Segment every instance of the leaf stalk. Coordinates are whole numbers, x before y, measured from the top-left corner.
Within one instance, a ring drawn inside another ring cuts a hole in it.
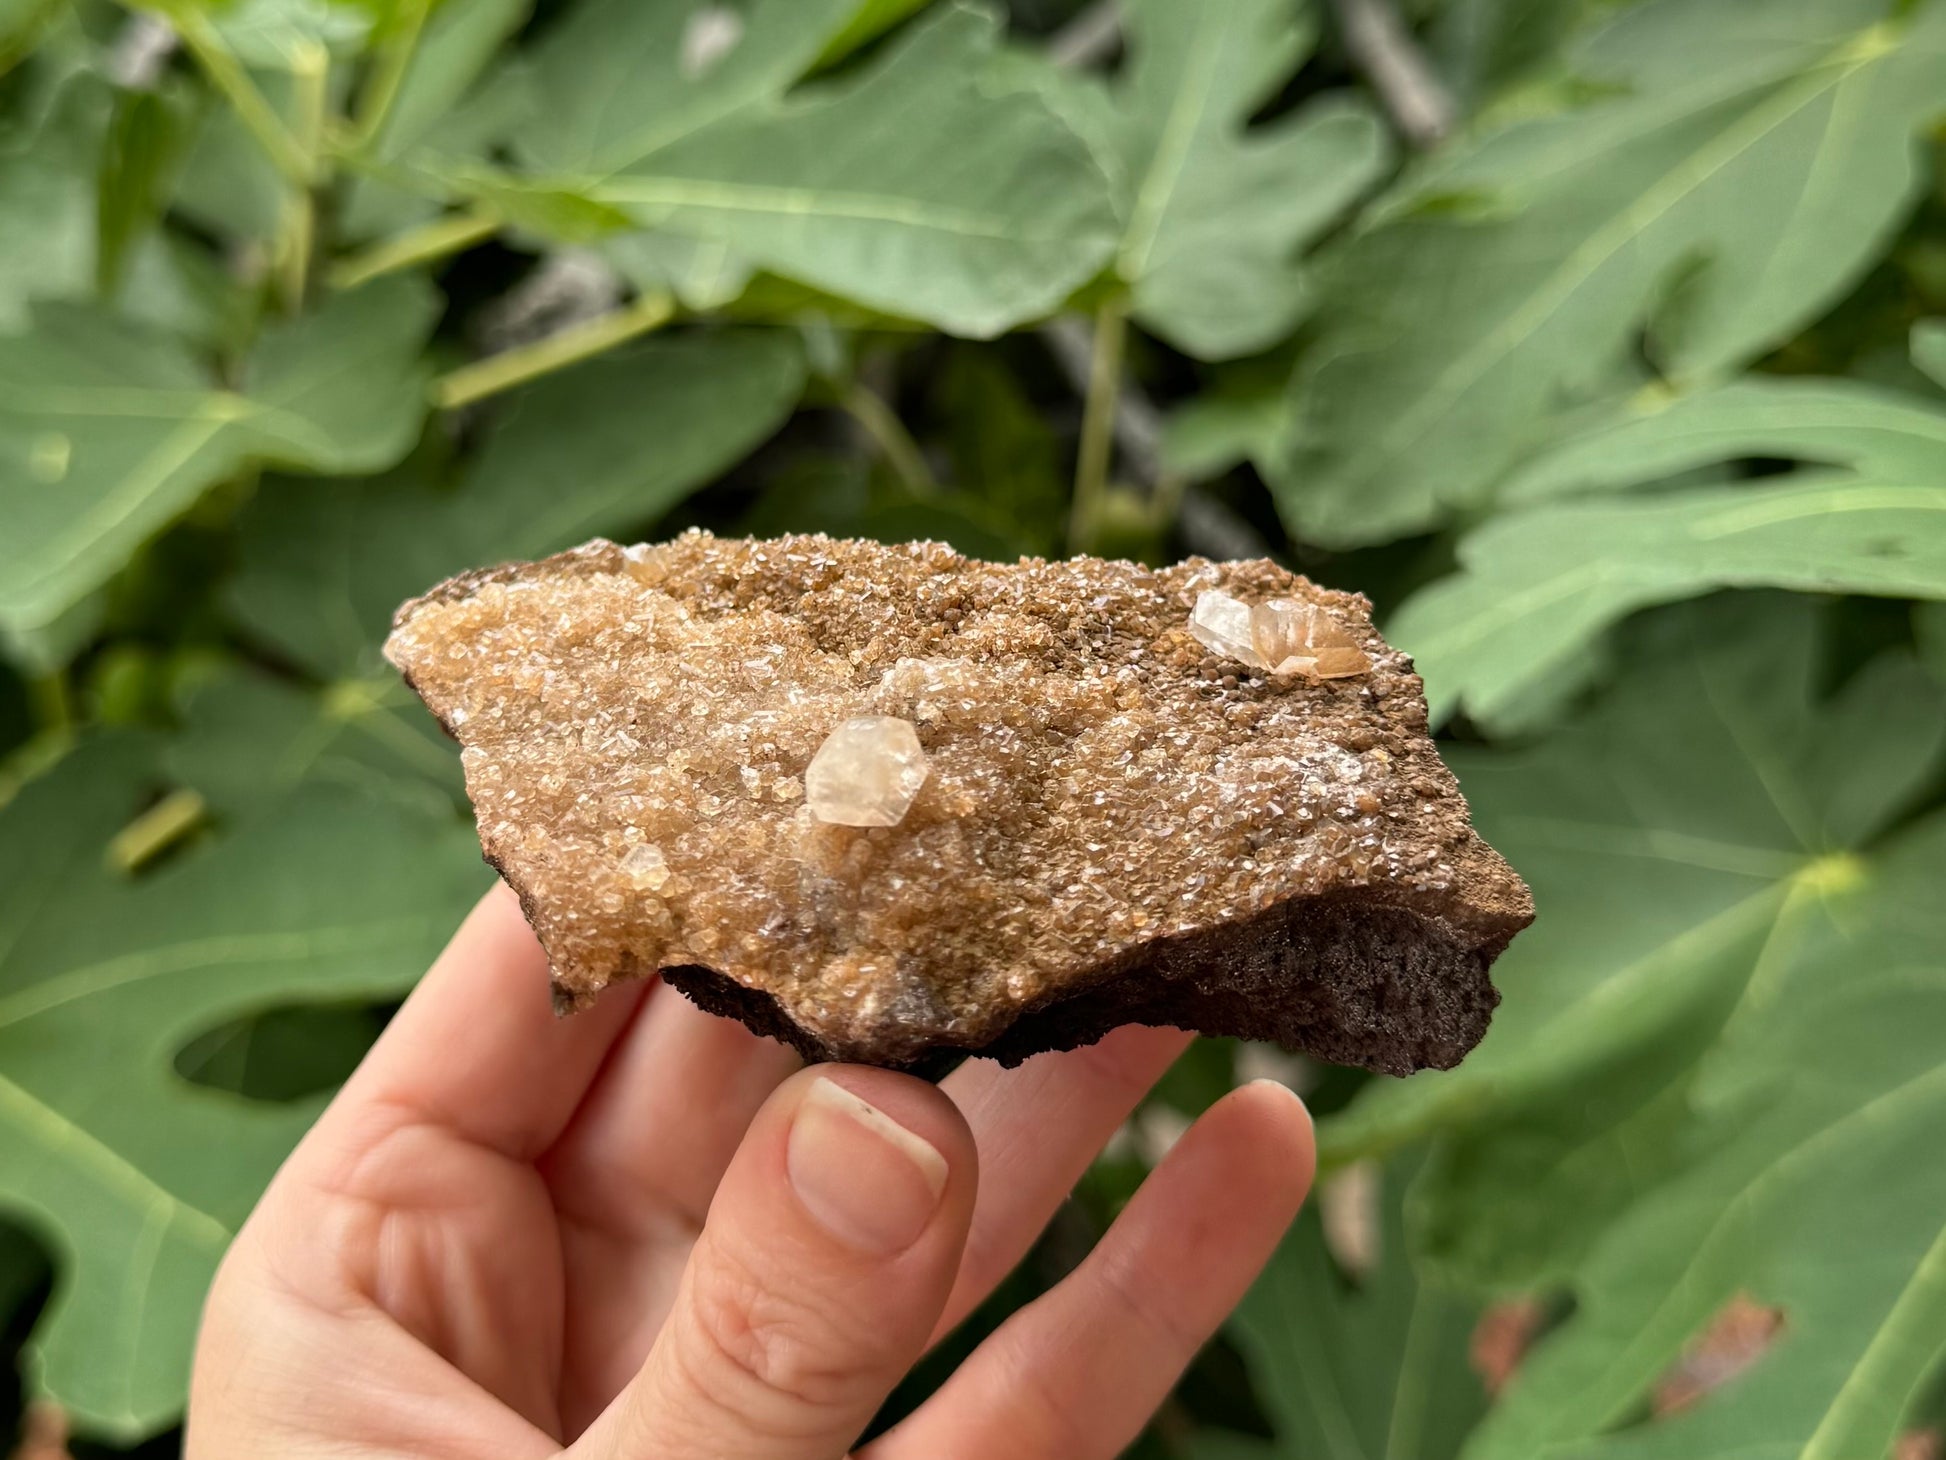
[[[434,402],[441,409],[456,409],[588,359],[666,324],[676,313],[673,296],[660,291],[640,296],[628,305],[537,341],[502,352],[456,369],[433,383]]]
[[[492,237],[502,223],[497,211],[484,207],[446,214],[428,223],[400,232],[338,262],[329,272],[329,283],[336,289],[352,289],[383,275],[444,258]]]
[[[915,497],[937,496],[938,486],[919,447],[896,413],[881,396],[861,382],[853,381],[844,387],[840,397],[841,406],[865,432],[886,462]]]
[[[203,10],[185,7],[171,15],[183,40],[217,89],[221,92],[278,170],[295,186],[310,187],[316,160],[306,152],[243,66]]]
[[[1126,302],[1118,298],[1105,302],[1098,311],[1079,444],[1068,531],[1071,546],[1078,551],[1088,551],[1098,533],[1106,500],[1116,412],[1127,332]]]

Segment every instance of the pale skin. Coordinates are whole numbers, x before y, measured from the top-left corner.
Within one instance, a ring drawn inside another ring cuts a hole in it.
[[[856,1065],[801,1069],[792,1055],[651,981],[611,990],[590,1012],[557,1021],[548,1008],[545,959],[504,888],[485,898],[270,1188],[226,1257],[209,1298],[195,1363],[185,1453],[192,1460],[424,1457],[597,1460],[961,1460],[1090,1460],[1122,1451],[1266,1261],[1308,1190],[1314,1163],[1311,1122],[1296,1096],[1265,1082],[1235,1090],[1195,1122],[1077,1270],[1002,1326],[908,1419],[856,1451],[857,1438],[900,1377],[1019,1261],[1094,1156],[1187,1041],[1177,1031],[1125,1028],[1087,1050],[1041,1056],[1014,1071],[971,1060],[938,1085]]]

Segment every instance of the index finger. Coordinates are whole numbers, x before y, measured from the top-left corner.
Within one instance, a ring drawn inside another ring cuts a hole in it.
[[[968,1060],[940,1084],[960,1108],[974,1134],[982,1174],[973,1221],[956,1283],[934,1337],[935,1342],[971,1312],[1022,1258],[1101,1149],[1193,1038],[1173,1028],[1122,1026],[1088,1047],[1038,1055],[1009,1071],[988,1060]]]
[[[374,1046],[334,1104],[332,1119],[380,1104],[518,1160],[531,1160],[548,1148],[576,1110],[616,1038],[632,1019],[651,982],[644,979],[610,990],[585,1012],[558,1018],[552,1010],[547,960],[509,888],[498,883],[478,903]]]

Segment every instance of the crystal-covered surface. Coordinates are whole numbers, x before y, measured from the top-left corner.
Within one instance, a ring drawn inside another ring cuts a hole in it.
[[[826,738],[810,761],[804,780],[806,805],[819,822],[856,827],[891,827],[900,824],[927,778],[928,764],[914,725],[905,719],[881,715],[852,717],[843,722]]]
[[[629,551],[601,541],[545,561],[464,575],[402,609],[387,653],[456,736],[485,850],[524,897],[565,999],[582,1003],[615,978],[698,964],[772,995],[796,1023],[842,1051],[976,1043],[1149,941],[1245,920],[1287,899],[1349,892],[1390,906],[1423,907],[1449,927],[1498,926],[1526,901],[1518,880],[1468,828],[1465,806],[1426,733],[1426,702],[1408,660],[1377,637],[1364,598],[1321,589],[1267,561],[1154,568],[1092,559],[995,565],[966,560],[937,543],[892,546],[809,537],[731,541],[696,533]],[[806,803],[806,771],[833,728],[857,716],[894,716],[916,727],[931,773],[897,826],[857,827],[822,822]],[[1210,593],[1247,605],[1286,600],[1321,608],[1370,667],[1354,679],[1276,676],[1211,648],[1191,620]]]

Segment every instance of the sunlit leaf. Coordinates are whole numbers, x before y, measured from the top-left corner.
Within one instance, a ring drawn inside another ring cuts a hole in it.
[[[1472,1460],[1542,1454],[1636,1460],[1714,1454],[1871,1457],[1888,1455],[1910,1409],[1936,1371],[1946,1324],[1946,1169],[1936,1157],[1946,1120],[1946,920],[1935,892],[1946,877],[1946,821],[1935,815],[1858,860],[1829,861],[1797,882],[1730,1021],[1689,1082],[1690,1119],[1675,1137],[1676,1173],[1630,1205],[1572,1270],[1573,1316],[1533,1354],[1465,1454]],[[1751,1368],[1683,1410],[1628,1424],[1719,1312],[1734,1301],[1775,1310],[1780,1332]]]
[[[1561,1273],[1624,1204],[1669,1172],[1669,1132],[1685,1122],[1682,1089],[1739,1004],[1769,998],[1768,969],[1823,910],[1828,893],[1851,884],[1935,775],[1946,740],[1946,688],[1897,651],[1859,668],[1834,696],[1824,696],[1819,610],[1806,600],[1756,595],[1662,614],[1633,635],[1630,672],[1582,716],[1528,751],[1450,751],[1480,829],[1531,882],[1539,916],[1493,970],[1504,997],[1487,1038],[1458,1070],[1373,1086],[1324,1132],[1325,1148],[1349,1156],[1441,1133],[1445,1142],[1429,1239],[1442,1260],[1480,1282],[1511,1285]]]
[[[1190,6],[1171,0],[1137,0],[1124,8],[1130,58],[1115,89],[1117,114],[1110,126],[1122,168],[1124,228],[1116,259],[1117,272],[1131,285],[1137,321],[1192,354],[1213,360],[1254,352],[1287,335],[1310,304],[1310,288],[1296,258],[1379,175],[1389,150],[1372,108],[1348,97],[1326,98],[1270,125],[1246,130],[1246,122],[1309,53],[1312,35],[1287,0],[1207,0]]]
[[[94,1431],[131,1439],[174,1417],[180,1406],[197,1316],[216,1261],[277,1163],[316,1113],[318,1101],[260,1105],[189,1084],[174,1071],[175,1052],[204,1031],[271,1005],[397,995],[419,974],[484,881],[470,833],[453,818],[430,820],[335,787],[305,791],[135,880],[109,866],[104,848],[161,781],[151,742],[96,740],[23,789],[0,814],[0,1206],[47,1236],[61,1274],[30,1348],[32,1382]]]
[[[200,362],[173,341],[85,307],[42,305],[31,333],[0,338],[0,512],[9,528],[0,541],[0,631],[30,632],[47,624],[115,572],[142,541],[179,514],[209,487],[258,460],[329,472],[371,471],[402,454],[416,434],[425,408],[425,367],[416,356],[435,305],[429,291],[412,280],[396,279],[333,299],[312,314],[265,331],[234,389],[218,387]]]
[[[1508,497],[1523,500],[1640,486],[1688,471],[1750,457],[1791,458],[1850,471],[1809,470],[1737,484],[1661,491],[1631,499],[1570,502],[1500,516],[1461,542],[1460,572],[1409,601],[1389,627],[1415,656],[1437,713],[1458,703],[1489,719],[1571,665],[1595,635],[1632,610],[1724,587],[1767,586],[1946,599],[1946,411],[1932,402],[1854,383],[1754,378],[1662,407],[1572,440],[1510,482]]]
[[[1680,382],[1706,382],[1778,344],[1829,306],[1869,264],[1923,185],[1913,136],[1946,108],[1937,80],[1946,61],[1946,6],[1875,0],[1661,0],[1628,8],[1566,58],[1593,100],[1561,112],[1517,118],[1447,152],[1410,181],[1378,220],[1337,249],[1315,343],[1292,388],[1293,430],[1276,467],[1281,508],[1297,532],[1324,542],[1362,543],[1421,528],[1490,496],[1500,476],[1549,436],[1560,408],[1632,388],[1640,331],[1651,363]]]

